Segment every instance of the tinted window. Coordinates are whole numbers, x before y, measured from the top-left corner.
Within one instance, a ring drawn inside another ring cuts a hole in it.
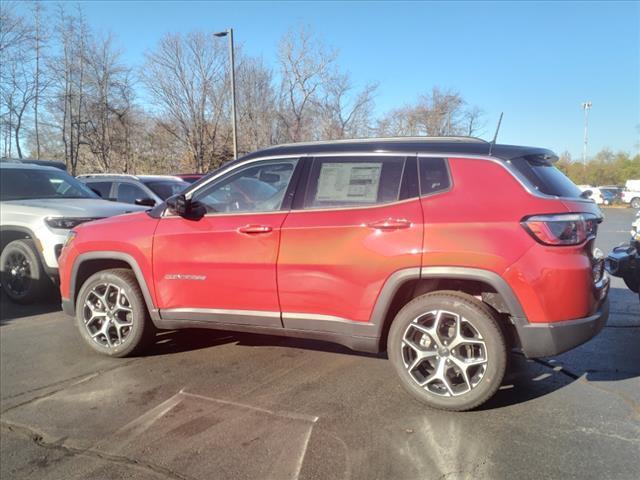
[[[153,191],[157,195],[163,200],[165,200],[169,197],[176,194],[181,192],[190,185],[187,182],[179,180],[159,180],[157,181],[144,181],[145,185]]]
[[[149,196],[146,192],[136,185],[129,183],[119,183],[117,191],[117,201],[127,203],[133,204],[138,199],[148,198]]]
[[[427,195],[439,191],[448,189],[451,185],[451,183],[447,167],[446,160],[443,158],[426,158],[419,158],[419,172],[421,195]]]
[[[92,191],[88,187],[65,172],[58,170],[17,169],[3,168],[0,174],[0,200],[41,199],[63,198],[67,199],[80,198],[100,198]]]
[[[282,205],[287,188],[295,167],[297,160],[287,160],[285,161],[274,161],[257,165],[245,167],[216,181],[194,194],[193,199],[204,204],[208,212],[265,212],[279,210]]]
[[[581,196],[581,190],[568,178],[548,161],[538,156],[532,155],[513,159],[511,162],[518,170],[531,184],[536,190],[548,195],[577,198]]]
[[[101,197],[105,199],[110,198],[111,189],[112,185],[112,182],[88,182],[87,185],[92,189],[98,192]]]
[[[397,201],[399,197],[400,185],[405,161],[405,157],[373,157],[326,157],[314,159],[309,179],[304,206],[308,208],[337,207],[347,207],[379,204]]]

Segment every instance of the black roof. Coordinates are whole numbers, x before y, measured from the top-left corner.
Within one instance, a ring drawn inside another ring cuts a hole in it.
[[[404,154],[427,153],[487,155],[491,152],[491,156],[502,159],[507,160],[525,155],[539,155],[551,158],[557,158],[552,151],[543,148],[497,144],[492,147],[488,141],[473,137],[396,137],[394,138],[377,138],[341,140],[317,142],[284,144],[265,148],[248,154],[240,158],[239,161],[266,156],[291,155],[299,154],[304,155],[339,153],[395,153]]]

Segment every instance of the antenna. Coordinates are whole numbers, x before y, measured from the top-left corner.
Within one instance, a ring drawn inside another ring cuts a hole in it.
[[[489,155],[491,155],[493,147],[495,146],[501,123],[503,116],[503,112],[501,112],[498,123],[496,129],[493,139],[490,144],[489,151]]]

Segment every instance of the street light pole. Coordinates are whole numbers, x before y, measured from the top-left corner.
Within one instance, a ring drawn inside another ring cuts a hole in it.
[[[228,30],[213,34],[217,37],[221,37],[228,36],[230,71],[231,93],[232,101],[231,105],[232,109],[232,127],[233,139],[234,159],[237,159],[238,154],[237,151],[237,129],[236,106],[235,81],[235,69],[234,52],[233,29],[229,28]]]
[[[587,152],[588,138],[588,113],[592,106],[592,101],[582,102],[582,107],[584,111],[584,132],[583,155],[583,164],[586,165]]]

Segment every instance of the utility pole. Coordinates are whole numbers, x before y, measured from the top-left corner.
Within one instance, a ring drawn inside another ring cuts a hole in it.
[[[582,107],[584,111],[584,134],[583,153],[582,158],[583,156],[583,163],[586,167],[587,156],[588,134],[588,115],[589,111],[592,107],[592,101],[587,101],[582,103]]]
[[[233,30],[234,29],[230,28],[227,31],[218,32],[213,34],[217,37],[222,37],[227,36],[229,40],[229,52],[230,72],[231,94],[232,100],[231,104],[232,110],[232,129],[233,137],[234,159],[237,159],[237,130],[236,107],[235,80],[234,51]]]

